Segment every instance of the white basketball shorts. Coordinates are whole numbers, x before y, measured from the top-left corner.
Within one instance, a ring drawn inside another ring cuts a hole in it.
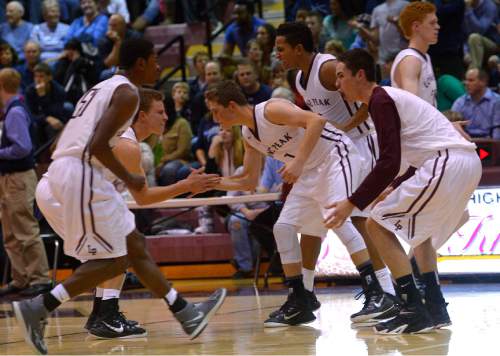
[[[36,192],[36,200],[40,209],[53,229],[64,241],[64,250],[66,254],[82,261],[96,259],[113,258],[127,255],[126,237],[135,229],[135,219],[123,199],[111,183],[104,176],[102,169],[94,167],[78,158],[74,157],[61,157],[52,162],[47,172],[38,184]]]

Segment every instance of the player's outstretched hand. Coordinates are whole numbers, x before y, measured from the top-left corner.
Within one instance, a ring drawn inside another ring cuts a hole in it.
[[[190,175],[186,179],[189,184],[190,188],[190,193],[191,191],[190,197],[200,193],[215,189],[218,184],[220,183],[221,179],[220,175],[214,174],[204,174],[205,167],[197,169],[192,169]]]
[[[287,183],[292,184],[296,182],[302,173],[303,168],[303,164],[295,159],[289,162],[288,162],[279,169],[278,172],[282,177],[283,181]]]
[[[131,189],[134,190],[139,191],[143,189],[145,187],[146,181],[145,177],[142,175],[137,174],[133,174],[131,173],[125,181],[126,186]]]
[[[324,220],[325,227],[334,229],[339,227],[343,225],[346,220],[351,214],[355,206],[348,200],[346,198],[345,200],[337,202],[332,203],[332,204],[325,207],[327,209],[333,209],[327,216]]]

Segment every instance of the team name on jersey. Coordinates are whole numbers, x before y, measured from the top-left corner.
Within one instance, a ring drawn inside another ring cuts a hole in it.
[[[313,99],[308,99],[307,98],[306,103],[309,107],[316,106],[330,106],[330,98],[326,98],[322,99],[318,98],[311,98]]]
[[[274,155],[275,152],[282,147],[291,140],[292,140],[292,137],[288,132],[284,134],[283,137],[276,141],[272,144],[267,147],[267,154],[271,156]]]

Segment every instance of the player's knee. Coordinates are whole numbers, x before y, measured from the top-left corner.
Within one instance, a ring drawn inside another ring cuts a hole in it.
[[[277,248],[280,254],[280,257],[283,264],[297,263],[302,261],[301,250],[297,235],[297,228],[292,225],[280,223],[276,223],[273,227],[273,231],[276,242]]]
[[[334,229],[334,231],[342,242],[350,255],[366,249],[366,245],[363,238],[359,232],[355,228],[351,221],[347,221],[339,228]]]

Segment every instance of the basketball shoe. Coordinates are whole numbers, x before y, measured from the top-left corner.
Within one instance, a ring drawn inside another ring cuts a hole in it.
[[[317,310],[321,307],[321,304],[317,298],[314,292],[309,291],[305,289],[305,295],[307,298],[309,302],[310,307],[313,312]],[[294,298],[290,295],[292,294],[292,290],[290,290],[290,292],[287,298],[287,300],[281,307],[274,311],[269,314],[269,318],[272,318],[276,316],[289,306],[288,305],[290,298]]]
[[[451,320],[447,311],[447,307],[448,303],[433,303],[426,300],[425,306],[433,322],[434,328],[438,329],[449,326],[452,324]]]
[[[314,321],[316,318],[312,311],[312,308],[309,297],[305,293],[301,295],[294,291],[292,291],[288,296],[287,301],[276,311],[270,314],[269,318],[264,323],[264,327],[283,327],[304,324]]]
[[[422,305],[415,304],[413,305],[404,304],[402,307],[398,315],[394,318],[388,321],[379,323],[380,324],[375,325],[373,329],[376,333],[381,334],[424,333],[434,331],[434,324],[430,315],[426,308]]]
[[[352,314],[350,318],[352,322],[357,324],[359,326],[372,326],[392,318],[398,315],[400,308],[397,298],[387,293],[374,290],[367,290],[362,292],[355,297],[358,300],[361,295],[365,295],[365,299],[363,307],[359,312]]]
[[[43,299],[42,294],[34,298],[20,301],[14,301],[12,304],[15,315],[27,343],[36,351],[41,354],[47,354],[47,347],[44,339],[45,329],[47,322],[48,312],[43,303]]]

